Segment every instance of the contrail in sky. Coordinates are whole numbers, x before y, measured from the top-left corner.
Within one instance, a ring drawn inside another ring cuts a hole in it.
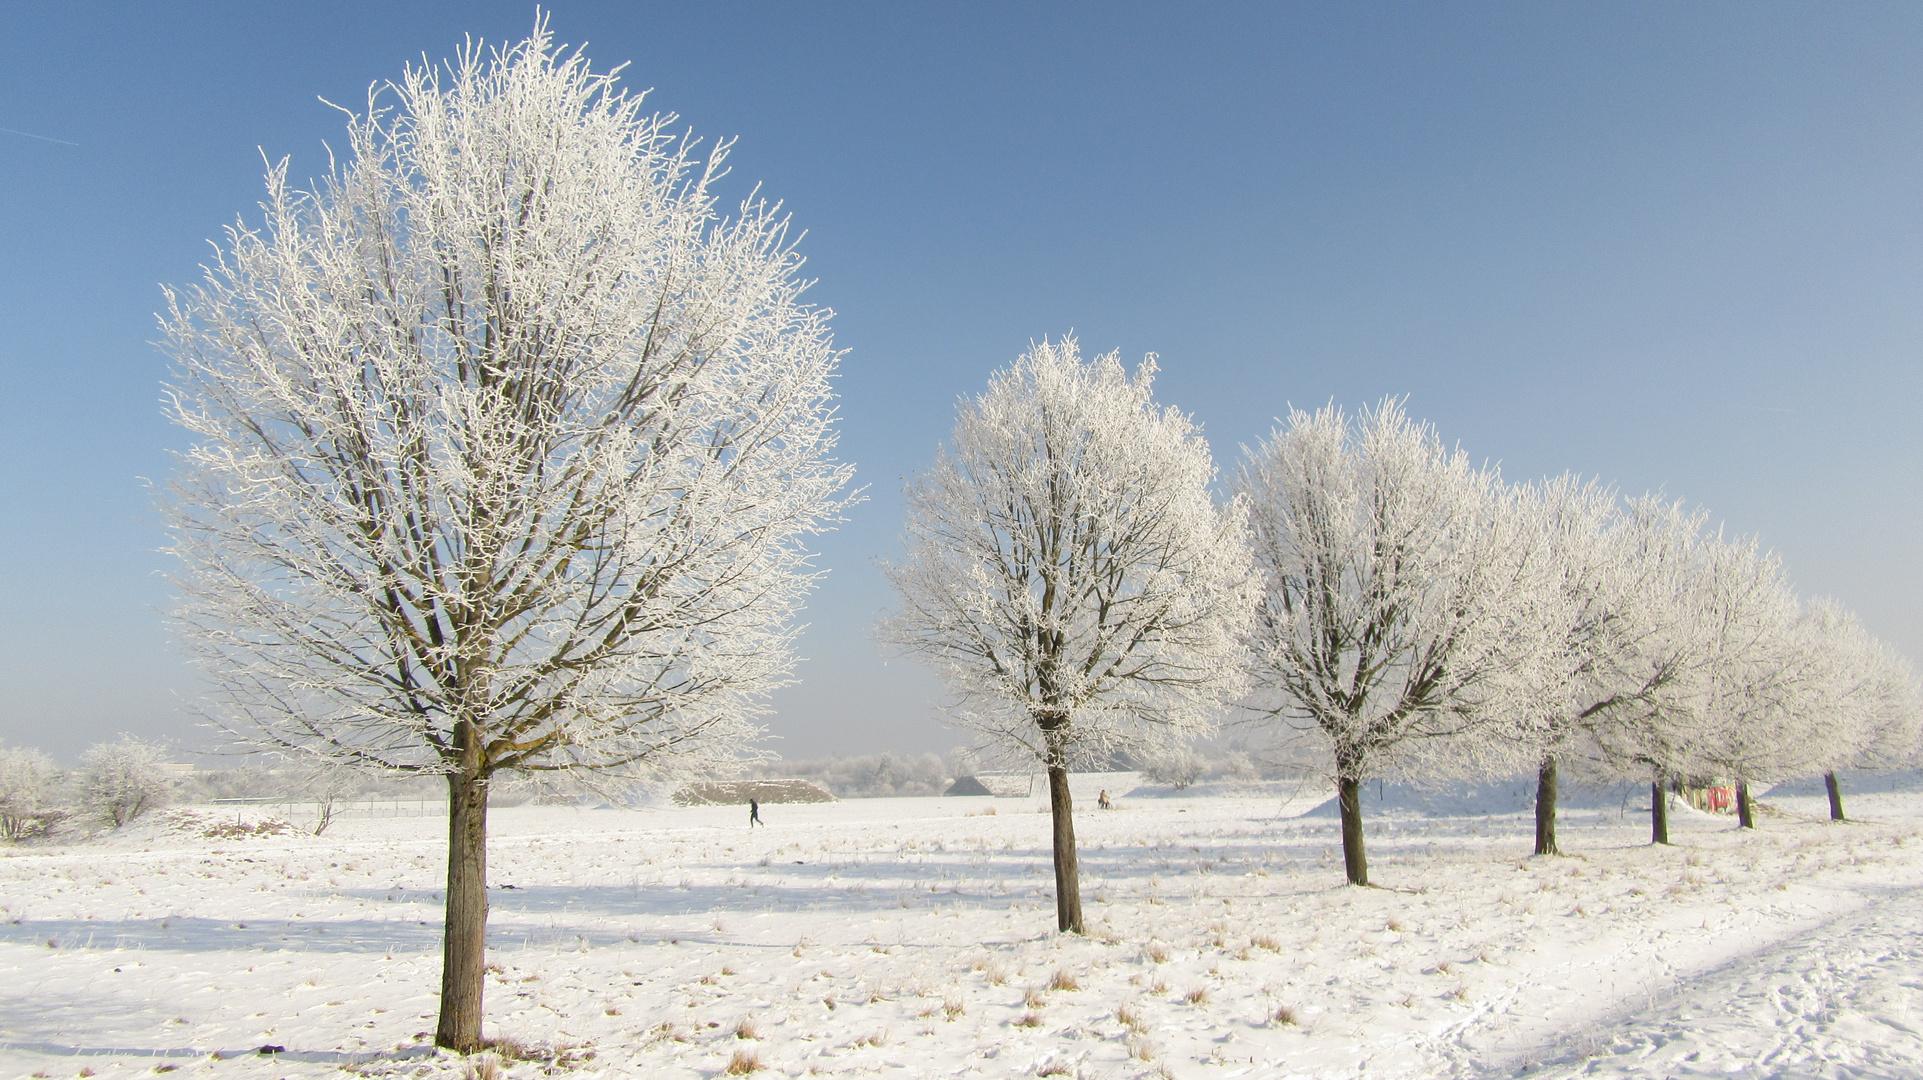
[[[5,127],[0,127],[0,131],[43,141],[74,147],[78,147],[82,144],[40,135]]]

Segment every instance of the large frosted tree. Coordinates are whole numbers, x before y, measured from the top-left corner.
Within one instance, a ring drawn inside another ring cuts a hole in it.
[[[1214,710],[1241,691],[1246,632],[1260,591],[1249,560],[1242,503],[1217,506],[1208,490],[1215,473],[1207,445],[1186,416],[1152,402],[1153,358],[1129,376],[1114,353],[1084,362],[1073,338],[1039,345],[992,378],[986,394],[962,403],[950,443],[907,492],[904,560],[887,568],[902,605],[882,626],[882,636],[933,665],[956,696],[951,718],[1009,754],[1041,764],[1048,776],[1060,931],[1083,932],[1068,772],[1123,752],[1150,755],[1210,729]]]
[[[1249,500],[1254,549],[1267,586],[1252,653],[1257,706],[1295,728],[1316,746],[1337,790],[1347,880],[1356,886],[1369,884],[1359,795],[1362,780],[1384,774],[1512,769],[1541,712],[1531,703],[1559,649],[1563,602],[1545,532],[1529,504],[1504,485],[1494,470],[1472,466],[1463,452],[1446,450],[1431,427],[1409,420],[1398,401],[1388,400],[1352,419],[1332,406],[1313,413],[1292,411],[1287,426],[1248,454],[1233,489]]]
[[[212,676],[218,718],[255,743],[376,769],[445,775],[450,806],[444,962],[438,1044],[469,1052],[481,1044],[487,786],[502,771],[586,770],[623,776],[732,755],[754,738],[760,703],[790,668],[791,618],[810,579],[803,543],[841,508],[847,470],[830,462],[832,349],[824,312],[802,304],[798,262],[777,210],[756,202],[723,219],[711,190],[726,147],[705,154],[576,54],[557,52],[543,27],[505,51],[468,47],[446,66],[413,68],[348,118],[347,155],[311,192],[290,187],[285,162],[270,169],[261,225],[233,225],[200,283],[170,292],[164,343],[174,363],[171,414],[192,436],[166,498],[182,596],[175,621]]]

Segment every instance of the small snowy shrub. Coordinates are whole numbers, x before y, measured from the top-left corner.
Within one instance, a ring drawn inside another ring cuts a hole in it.
[[[96,745],[85,753],[77,774],[78,796],[83,811],[90,819],[118,828],[146,813],[165,805],[171,792],[168,778],[161,766],[162,747],[129,735],[116,742]]]
[[[39,830],[49,812],[49,793],[56,770],[51,760],[37,749],[0,747],[0,839],[17,840],[32,835]]]

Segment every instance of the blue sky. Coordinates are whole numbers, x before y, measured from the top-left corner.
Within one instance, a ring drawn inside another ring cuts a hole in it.
[[[1293,403],[1358,405],[1400,393],[1448,439],[1521,479],[1570,470],[1686,499],[1781,552],[1804,593],[1834,595],[1912,657],[1922,657],[1923,384],[1923,6],[1889,4],[1335,5],[843,5],[576,3],[553,6],[552,29],[674,113],[703,137],[738,136],[728,198],[759,184],[791,209],[842,349],[842,447],[871,496],[820,549],[830,579],[811,599],[800,684],[778,695],[770,725],[785,756],[949,748],[962,738],[938,724],[939,685],[905,659],[884,663],[869,634],[890,599],[873,563],[894,548],[901,479],[927,464],[955,406],[1035,338],[1075,330],[1087,352],[1160,353],[1159,397],[1201,421],[1225,469]],[[154,321],[161,283],[191,280],[222,225],[255,212],[263,151],[315,176],[343,124],[320,97],[352,106],[410,61],[448,56],[465,35],[518,40],[533,23],[532,4],[62,5],[0,1],[0,219],[0,741],[40,746],[69,762],[89,743],[129,730],[194,750],[213,743],[190,715],[198,678],[166,643],[160,535],[142,477],[163,478],[181,438],[162,421]]]

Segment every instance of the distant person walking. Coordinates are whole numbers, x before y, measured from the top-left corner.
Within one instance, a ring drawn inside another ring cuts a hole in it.
[[[1112,804],[1107,792],[1104,788],[1099,794],[1099,808],[1103,810],[1107,810],[1112,808]]]
[[[759,817],[759,809],[757,800],[751,798],[750,803],[750,825],[751,829],[757,825],[765,825]]]

